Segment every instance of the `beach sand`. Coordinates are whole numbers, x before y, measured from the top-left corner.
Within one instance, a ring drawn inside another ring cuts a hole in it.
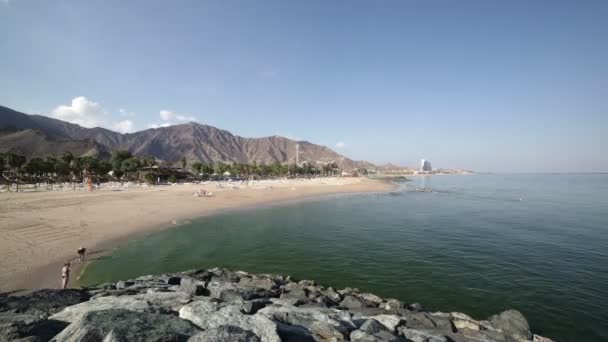
[[[77,260],[76,250],[81,246],[86,247],[91,259],[133,239],[174,225],[182,220],[209,215],[221,210],[249,207],[254,205],[278,203],[330,194],[389,191],[392,187],[389,183],[361,178],[323,178],[310,180],[292,180],[252,182],[239,185],[239,189],[234,189],[231,185],[220,188],[219,183],[170,185],[142,188],[105,188],[91,192],[83,191],[55,191],[31,193],[0,193],[0,288],[0,292],[21,289],[54,288],[59,287],[59,275],[62,264],[67,260],[73,261],[72,278],[76,278],[80,266]],[[195,198],[192,194],[202,188],[213,193],[213,197]]]

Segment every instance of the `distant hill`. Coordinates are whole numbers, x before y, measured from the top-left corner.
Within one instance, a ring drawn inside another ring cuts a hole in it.
[[[12,151],[31,157],[45,157],[59,154],[68,149],[77,155],[92,155],[107,159],[111,152],[120,149],[128,150],[137,156],[151,155],[161,160],[176,161],[184,157],[191,161],[200,161],[204,163],[226,162],[231,163],[295,163],[295,145],[300,144],[300,162],[319,164],[334,162],[343,169],[350,170],[362,167],[373,168],[373,164],[363,161],[354,161],[339,154],[327,147],[304,141],[297,141],[279,136],[256,138],[246,138],[234,135],[228,131],[194,122],[166,127],[145,130],[128,134],[123,134],[102,128],[85,128],[78,125],[40,115],[30,115],[0,106],[0,152]]]

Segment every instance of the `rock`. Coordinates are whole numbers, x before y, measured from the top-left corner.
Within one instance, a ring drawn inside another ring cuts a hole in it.
[[[407,327],[401,327],[399,330],[400,335],[404,337],[413,342],[449,342],[450,340],[444,336],[438,335],[434,335],[430,333],[418,330],[406,328]]]
[[[179,285],[181,284],[181,280],[182,278],[178,276],[164,276],[161,278],[166,284],[171,285]]]
[[[244,287],[259,288],[267,290],[270,290],[275,288],[278,286],[274,280],[268,278],[246,277],[245,278],[241,278],[239,282],[239,285]]]
[[[255,300],[246,302],[242,304],[241,310],[243,313],[251,315],[257,313],[257,311],[272,303],[271,301],[264,299],[258,299],[260,300]]]
[[[353,317],[360,319],[379,315],[386,314],[386,313],[383,309],[376,307],[362,307],[360,308],[353,308],[349,310],[353,315]]]
[[[528,340],[532,340],[533,336],[530,330],[529,324],[523,315],[519,311],[515,310],[506,310],[499,314],[491,316],[488,320],[492,326],[502,331],[506,334],[512,337],[520,339]]]
[[[388,328],[374,319],[370,319],[365,321],[359,329],[351,332],[350,337],[351,341],[359,341],[363,342],[370,341],[398,341],[403,340],[398,337],[391,332]]]
[[[480,331],[483,330],[489,330],[490,326],[489,322],[485,321],[478,321],[465,314],[456,312],[449,313],[450,318],[454,327],[459,331],[463,329],[467,329]]]
[[[24,295],[16,296],[0,296],[0,312],[27,314],[38,317],[46,318],[62,310],[66,307],[87,301],[91,295],[85,290],[74,289],[58,290],[44,289]]]
[[[299,287],[300,286],[303,287],[314,286],[312,287],[316,286],[316,282],[313,280],[302,280],[298,282]]]
[[[121,281],[123,280],[116,282],[116,288],[120,290],[121,289],[125,289],[136,284],[135,283],[134,281]]]
[[[261,342],[260,338],[251,331],[249,330],[245,330],[237,326],[229,325],[224,325],[217,328],[210,329],[198,334],[191,337],[187,342],[226,342],[230,341],[239,342]]]
[[[296,307],[273,306],[268,306],[258,311],[258,315],[265,316],[271,320],[289,326],[300,326],[309,331],[316,340],[344,340],[348,338],[350,331],[356,329],[355,324],[351,321],[350,316],[347,312],[333,309],[304,308]]]
[[[407,306],[408,310],[415,312],[418,312],[423,311],[423,308],[421,304],[419,303],[412,303]]]
[[[340,303],[342,300],[342,295],[332,287],[328,287],[323,293],[325,296],[331,300],[336,303]]]
[[[68,326],[68,323],[59,321],[42,319],[31,315],[25,314],[5,313],[0,313],[0,341],[10,341],[19,340],[35,342],[42,341],[48,341]]]
[[[533,341],[536,342],[554,342],[554,341],[548,338],[538,335],[534,334],[533,337]]]
[[[171,315],[164,315],[119,309],[88,312],[75,322],[70,325],[52,340],[57,342],[98,341],[102,342],[142,341],[187,341],[189,337],[202,331],[191,323]]]
[[[373,304],[361,298],[350,295],[346,295],[342,301],[340,302],[339,306],[346,309],[356,309],[366,307],[371,307],[374,305]]]
[[[359,297],[370,303],[372,303],[376,306],[380,305],[383,301],[380,297],[374,294],[368,293],[361,293],[363,294],[359,294]]]
[[[397,331],[397,327],[405,323],[405,320],[401,317],[396,315],[392,315],[383,314],[374,316],[366,317],[364,318],[368,320],[374,320],[380,323],[384,326],[390,331],[394,333],[398,332]]]
[[[389,299],[385,302],[379,305],[379,307],[391,314],[398,314],[400,310],[404,308],[404,306],[402,302],[396,299]]]
[[[405,326],[408,328],[416,330],[435,329],[441,330],[445,333],[456,332],[456,328],[452,324],[449,318],[440,316],[434,316],[428,313],[422,312],[407,312],[404,316],[406,321]]]
[[[245,315],[240,312],[240,307],[232,305],[221,307],[217,303],[209,301],[195,301],[183,307],[179,312],[179,317],[186,320],[190,321],[204,330],[218,328],[224,325],[233,325],[245,330],[252,330],[262,341],[277,342],[281,341],[277,332],[277,325],[265,316],[257,314],[255,315]]]
[[[174,295],[174,293],[159,293],[152,295],[142,295],[114,297],[110,296],[97,298],[71,306],[65,308],[56,314],[50,317],[52,319],[71,323],[76,321],[89,312],[113,309],[123,309],[140,312],[167,312],[175,309],[175,305],[174,300],[180,300],[175,297],[171,297],[165,301],[161,299],[164,296]]]
[[[187,294],[193,296],[208,295],[209,293],[205,287],[205,283],[199,280],[191,278],[181,278],[180,283],[179,291]]]

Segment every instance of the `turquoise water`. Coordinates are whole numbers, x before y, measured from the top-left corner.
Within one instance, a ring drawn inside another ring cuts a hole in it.
[[[391,193],[342,196],[272,207],[228,213],[202,219],[132,242],[93,264],[83,277],[83,282],[89,284],[134,277],[143,274],[178,271],[200,267],[221,266],[255,272],[290,274],[298,278],[314,279],[327,286],[353,287],[409,302],[421,302],[426,309],[464,312],[480,319],[510,307],[523,311],[535,332],[562,341],[608,341],[608,175],[594,175],[502,175],[434,176],[399,184],[399,189]]]

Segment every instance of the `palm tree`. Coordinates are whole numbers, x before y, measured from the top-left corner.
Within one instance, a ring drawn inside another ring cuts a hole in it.
[[[69,151],[64,151],[61,156],[61,160],[67,164],[70,165],[74,159],[74,155]]]
[[[185,170],[187,165],[187,162],[186,157],[183,157],[181,161],[182,165],[182,169]]]
[[[25,156],[19,155],[9,152],[6,157],[7,159],[8,165],[13,171],[13,177],[16,177],[18,169],[19,170],[25,164],[27,160]]]

